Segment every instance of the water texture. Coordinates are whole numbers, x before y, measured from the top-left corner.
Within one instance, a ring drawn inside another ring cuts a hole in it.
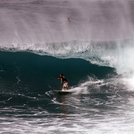
[[[81,0],[22,0],[24,1],[16,0],[4,0],[0,2],[0,129],[0,134],[7,134],[80,134],[134,134],[134,127],[134,64],[133,60],[134,54],[134,26],[133,16],[134,10],[134,2],[130,0],[127,1],[123,0],[100,0]],[[69,94],[57,94],[53,90],[61,90],[61,84],[58,78],[60,73],[63,73],[69,82],[69,89],[73,92]],[[66,21],[69,17],[71,22]]]

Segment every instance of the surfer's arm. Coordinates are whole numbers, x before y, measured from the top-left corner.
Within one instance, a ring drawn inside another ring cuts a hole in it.
[[[61,84],[62,82],[62,78],[57,78],[60,79]]]

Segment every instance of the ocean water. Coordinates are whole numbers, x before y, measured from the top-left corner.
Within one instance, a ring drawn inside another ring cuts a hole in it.
[[[134,134],[134,59],[134,22],[133,18],[134,8],[134,2],[130,0],[127,1],[123,0],[113,1],[115,0],[81,0],[21,0],[4,0],[0,2],[0,133],[3,134],[86,134]],[[58,78],[60,73],[63,73],[69,82],[69,88],[73,92],[69,94],[58,94],[53,91],[61,89],[61,84]],[[66,22],[67,18],[71,18],[71,22]]]

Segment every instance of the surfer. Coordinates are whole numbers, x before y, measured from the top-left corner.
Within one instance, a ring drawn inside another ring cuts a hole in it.
[[[66,78],[65,78],[63,74],[60,74],[60,78],[57,79],[61,79],[60,80],[62,84],[62,89],[67,90],[68,90],[68,82]]]
[[[71,22],[71,19],[69,18],[65,21],[67,22]]]

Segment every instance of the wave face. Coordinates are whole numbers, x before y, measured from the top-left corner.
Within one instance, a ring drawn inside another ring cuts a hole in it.
[[[53,57],[47,56],[41,56],[27,52],[14,52],[16,53],[8,52],[2,52],[1,50],[0,55],[0,59],[1,63],[0,66],[1,82],[4,88],[5,85],[5,89],[16,90],[18,91],[18,89],[25,91],[24,89],[26,88],[26,93],[28,89],[34,91],[40,92],[39,91],[43,92],[47,91],[51,89],[61,89],[61,85],[60,85],[58,80],[56,79],[58,78],[60,73],[65,72],[66,76],[69,80],[70,86],[74,86],[78,84],[81,81],[86,80],[88,76],[93,76],[93,77],[102,79],[103,78],[108,77],[107,75],[114,73],[114,69],[113,69],[109,67],[103,67],[96,65],[90,63],[81,59],[58,59]]]
[[[126,134],[127,131],[133,134],[134,118],[134,81],[134,64],[133,60],[134,54],[134,22],[133,18],[134,4],[131,0],[126,1],[124,0],[103,0],[99,1],[87,0],[69,0],[65,1],[57,0],[14,0],[10,1],[0,1],[0,31],[0,63],[0,125],[2,133],[27,133],[31,134],[44,133],[88,133],[89,131],[93,134],[110,133],[108,134],[119,133]],[[69,82],[69,87],[73,92],[72,94],[64,95],[58,95],[53,90],[61,90],[61,84],[58,78],[60,73],[63,73]],[[66,22],[67,18],[71,18],[71,22]]]

